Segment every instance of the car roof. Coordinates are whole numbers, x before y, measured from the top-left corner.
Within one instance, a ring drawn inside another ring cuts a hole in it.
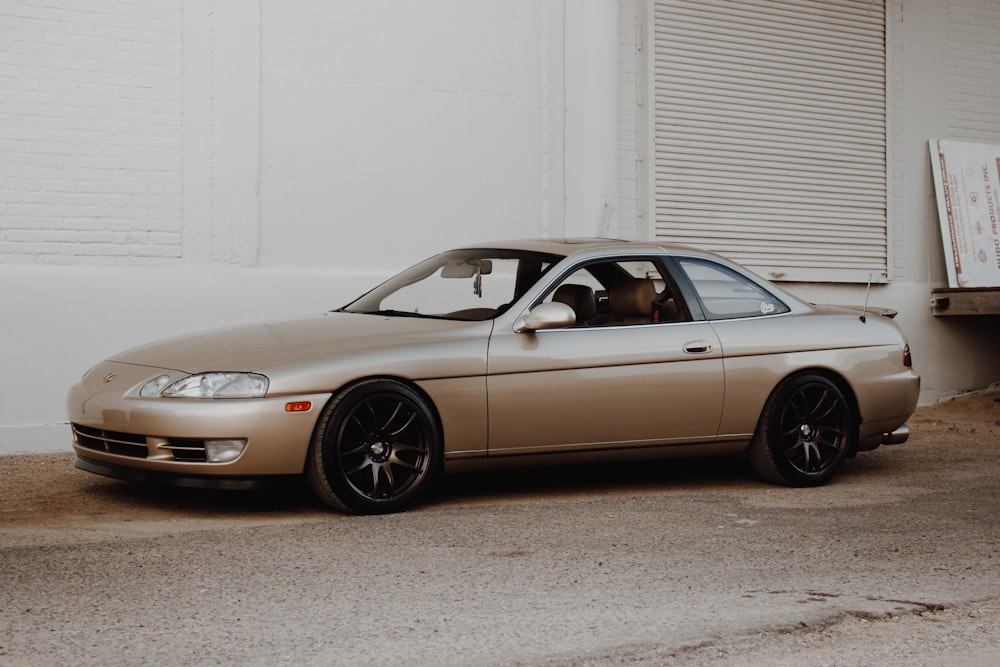
[[[617,251],[626,250],[633,251],[644,249],[650,252],[676,251],[703,253],[692,248],[679,245],[655,241],[635,241],[607,238],[582,238],[542,239],[526,239],[489,242],[465,246],[466,248],[487,249],[498,249],[530,251],[562,256],[568,256],[582,252],[596,250]]]
[[[510,250],[542,253],[566,258],[573,256],[581,260],[596,259],[608,254],[636,255],[651,254],[669,254],[710,259],[721,263],[758,282],[758,284],[777,295],[788,304],[797,303],[800,307],[806,305],[804,301],[777,286],[748,268],[717,253],[688,246],[658,241],[631,241],[622,239],[581,237],[577,238],[547,239],[527,239],[490,242],[466,246],[460,249]]]

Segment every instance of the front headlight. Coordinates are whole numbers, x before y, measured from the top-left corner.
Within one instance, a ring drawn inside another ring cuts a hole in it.
[[[268,378],[262,375],[254,373],[230,372],[209,372],[189,376],[172,383],[160,392],[161,396],[171,398],[260,398],[266,395],[269,384]],[[155,382],[157,378],[150,382]]]
[[[166,386],[170,379],[168,375],[161,375],[146,382],[140,389],[140,396],[145,398],[158,396],[164,387]]]

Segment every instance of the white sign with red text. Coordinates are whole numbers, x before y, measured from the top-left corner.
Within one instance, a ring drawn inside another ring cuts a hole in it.
[[[950,287],[1000,287],[1000,145],[946,140],[930,140],[930,149],[941,230]]]

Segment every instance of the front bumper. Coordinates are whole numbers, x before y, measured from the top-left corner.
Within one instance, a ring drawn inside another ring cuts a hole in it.
[[[106,361],[70,389],[66,408],[74,431],[73,446],[83,469],[122,479],[124,470],[140,471],[151,479],[159,475],[178,475],[197,480],[207,477],[247,478],[272,475],[297,475],[302,473],[317,417],[331,396],[327,394],[268,397],[257,399],[192,399],[140,398],[135,388],[157,373],[157,369]],[[211,439],[244,439],[248,442],[239,457],[229,463],[211,463],[190,453],[198,444]],[[308,412],[287,412],[286,403],[308,401],[314,406]],[[114,374],[115,382],[104,380]]]

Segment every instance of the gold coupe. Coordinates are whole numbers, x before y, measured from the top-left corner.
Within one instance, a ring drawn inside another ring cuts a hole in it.
[[[187,486],[247,488],[278,476],[302,476],[324,503],[338,510],[367,514],[400,511],[418,502],[445,470],[510,463],[533,465],[606,459],[746,455],[757,475],[770,482],[798,486],[821,485],[858,452],[905,441],[920,387],[907,342],[888,309],[808,304],[718,255],[664,243],[572,239],[488,243],[441,253],[401,273],[342,308],[311,317],[205,332],[137,347],[97,364],[69,392],[68,405],[78,469],[122,479]]]

